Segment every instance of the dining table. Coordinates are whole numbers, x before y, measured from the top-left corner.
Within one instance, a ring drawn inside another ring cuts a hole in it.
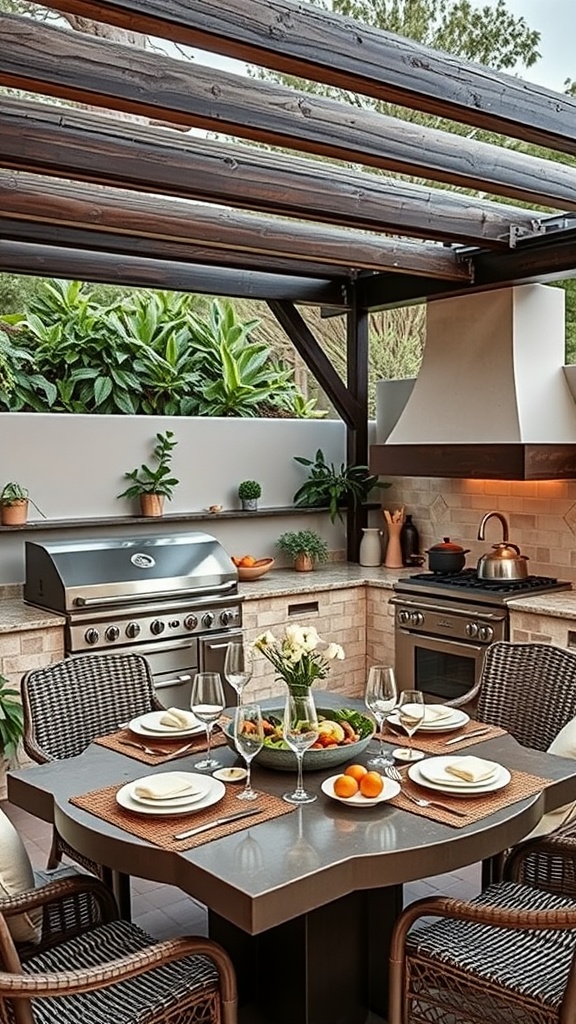
[[[116,816],[87,809],[85,795],[95,791],[115,794],[117,787],[153,772],[132,756],[132,748],[112,749],[95,741],[78,757],[11,771],[8,775],[8,797],[13,804],[54,825],[72,847],[115,872],[174,885],[208,907],[209,933],[230,951],[238,974],[241,1024],[369,1024],[386,1019],[388,979],[387,960],[391,930],[402,905],[403,884],[454,870],[498,855],[530,833],[544,813],[576,799],[576,762],[520,746],[508,733],[471,738],[465,751],[503,764],[517,779],[531,779],[533,785],[503,807],[500,801],[472,821],[422,808],[399,798],[362,807],[333,799],[321,790],[322,782],[341,768],[305,772],[305,788],[318,796],[315,802],[297,807],[284,804],[285,813],[248,817],[230,835],[206,830],[192,848],[182,848],[177,841],[160,844],[154,834],[155,819],[138,819],[138,835]],[[292,773],[260,768],[256,762],[252,769],[252,785],[270,802],[294,787]],[[316,696],[322,707],[364,708],[360,701],[325,692]],[[158,766],[153,773],[175,770],[192,771],[201,754],[190,754]],[[235,751],[225,744],[213,751],[223,766],[240,764]],[[246,807],[237,797],[238,784],[226,785],[227,806]],[[194,824],[193,812],[173,826],[173,834]],[[357,760],[365,762],[375,749],[374,740]],[[420,795],[437,800],[439,794],[421,791]],[[393,736],[385,736],[387,746],[395,745]],[[474,805],[461,798],[465,810]],[[412,784],[403,777],[402,788]]]

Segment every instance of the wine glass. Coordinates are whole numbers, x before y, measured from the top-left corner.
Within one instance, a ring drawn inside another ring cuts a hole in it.
[[[394,761],[393,755],[384,750],[382,738],[382,733],[385,719],[397,704],[397,689],[393,667],[379,665],[370,667],[365,692],[365,703],[376,719],[379,730],[379,751],[368,763],[369,767],[378,770],[390,767]]]
[[[399,722],[408,735],[409,741],[408,748],[403,749],[400,756],[404,759],[412,761],[421,759],[424,755],[419,751],[414,750],[412,746],[412,737],[424,720],[425,709],[423,692],[415,690],[403,690],[401,694],[397,709]]]
[[[252,800],[257,799],[258,793],[251,788],[251,761],[262,747],[264,738],[262,715],[259,704],[239,704],[236,710],[235,717],[234,738],[236,747],[246,763],[247,775],[244,790],[237,795],[237,799]]]
[[[242,693],[245,686],[251,679],[253,671],[253,661],[252,648],[241,642],[228,643],[225,657],[224,668],[224,674],[226,679],[235,690],[238,696],[238,704],[242,703]]]
[[[296,790],[292,793],[283,794],[283,799],[290,803],[301,804],[313,802],[317,796],[309,794],[303,789],[303,759],[305,751],[315,742],[318,736],[318,722],[316,710],[312,694],[296,695],[289,693],[286,700],[283,723],[283,735],[286,742],[296,755],[298,766],[298,773]]]
[[[213,727],[224,710],[225,700],[220,674],[213,672],[201,672],[194,676],[191,699],[191,709],[194,715],[205,724],[207,743],[207,754],[205,759],[195,764],[195,769],[202,771],[212,771],[222,766],[220,762],[211,757],[211,736]]]

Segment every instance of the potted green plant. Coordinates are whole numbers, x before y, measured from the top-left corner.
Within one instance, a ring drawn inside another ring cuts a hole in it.
[[[295,457],[295,461],[309,469],[309,477],[296,492],[293,499],[295,506],[316,507],[328,507],[331,521],[335,522],[337,517],[342,519],[341,507],[349,505],[356,506],[366,501],[371,490],[376,487],[387,488],[391,484],[379,481],[378,477],[370,474],[366,465],[347,465],[341,464],[338,470],[333,463],[327,463],[322,450],[318,448],[314,460],[303,457]]]
[[[238,491],[238,496],[242,503],[243,510],[249,511],[253,511],[257,510],[258,504],[258,500],[261,496],[262,490],[261,486],[257,481],[251,480],[245,480],[239,484]]]
[[[317,532],[310,530],[283,533],[277,541],[277,546],[282,553],[288,555],[293,561],[296,571],[309,571],[313,569],[316,562],[325,562],[328,557],[328,545]]]
[[[156,461],[156,467],[152,468],[144,464],[130,472],[125,472],[125,477],[133,483],[116,497],[139,498],[141,511],[143,516],[159,516],[163,514],[165,498],[172,499],[175,488],[180,481],[171,475],[171,462],[174,449],[178,442],[174,438],[174,433],[168,429],[166,433],[156,433],[156,444],[153,450],[153,456]]]
[[[0,757],[10,765],[14,763],[16,758],[18,745],[23,735],[23,712],[17,689],[10,688],[8,680],[0,673]]]
[[[26,523],[28,514],[28,506],[30,502],[42,517],[46,518],[44,514],[30,497],[28,489],[16,482],[8,482],[4,487],[0,495],[0,521],[2,525],[21,525]]]

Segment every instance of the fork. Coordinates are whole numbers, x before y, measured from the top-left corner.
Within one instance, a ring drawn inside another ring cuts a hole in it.
[[[420,807],[423,808],[431,807],[439,809],[461,818],[466,818],[469,816],[464,812],[450,807],[442,803],[422,798],[418,798],[413,796],[404,790],[402,794],[407,800]]]
[[[182,747],[175,750],[167,750],[164,748],[152,748],[145,744],[130,740],[120,740],[121,744],[133,747],[153,756],[165,756],[167,760],[177,757],[189,750],[192,744],[188,743]]]

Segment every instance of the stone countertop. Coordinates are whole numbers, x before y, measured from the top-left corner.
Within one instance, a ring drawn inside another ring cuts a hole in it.
[[[363,586],[367,584],[391,590],[394,584],[399,578],[413,574],[415,569],[387,569],[383,567],[367,567],[345,562],[336,562],[320,566],[309,572],[301,572],[288,568],[272,569],[265,575],[256,580],[239,583],[240,593],[246,600],[282,596],[300,593],[306,593]]]
[[[43,629],[58,626],[64,627],[65,619],[62,615],[26,605],[19,596],[0,597],[0,633],[9,633]]]
[[[576,590],[566,590],[536,595],[529,597],[512,599],[507,601],[507,606],[510,610],[529,614],[540,615],[576,620]]]

